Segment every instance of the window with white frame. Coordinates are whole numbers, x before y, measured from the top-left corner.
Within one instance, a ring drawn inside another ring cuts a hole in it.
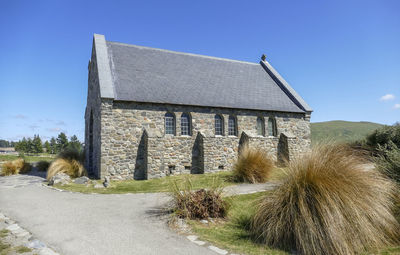
[[[217,114],[216,116],[215,114],[215,135],[223,135],[224,125],[223,119],[222,116]]]
[[[181,116],[181,135],[185,135],[190,136],[191,134],[191,119],[189,114],[185,113],[184,112]]]
[[[175,135],[175,115],[169,112],[165,114],[165,134],[168,135]]]

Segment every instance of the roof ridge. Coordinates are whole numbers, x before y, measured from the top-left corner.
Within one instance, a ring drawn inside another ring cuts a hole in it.
[[[229,59],[227,58],[216,57],[204,55],[199,54],[182,52],[164,49],[150,47],[137,45],[130,44],[117,42],[112,41],[108,41],[106,40],[107,43],[111,43],[113,44],[131,47],[135,47],[137,48],[144,49],[155,50],[170,53],[184,55],[197,57],[201,57],[211,59],[226,61],[238,63],[248,64],[255,65],[261,65],[258,63],[245,61]]]

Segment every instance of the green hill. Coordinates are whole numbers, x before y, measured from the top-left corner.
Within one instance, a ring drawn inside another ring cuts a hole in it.
[[[332,121],[311,123],[311,138],[313,144],[323,141],[328,141],[349,142],[365,138],[365,136],[384,125],[376,123],[368,122],[358,122],[342,121],[338,121]]]

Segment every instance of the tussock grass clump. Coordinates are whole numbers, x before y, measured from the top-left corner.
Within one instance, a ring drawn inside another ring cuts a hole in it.
[[[2,175],[13,175],[21,173],[26,173],[30,172],[32,168],[31,164],[27,163],[24,159],[20,158],[17,159],[12,161],[8,161],[3,164],[2,167]]]
[[[241,149],[238,159],[233,168],[234,178],[235,176],[236,181],[242,182],[259,183],[263,183],[267,181],[274,167],[274,163],[270,158],[267,153],[258,148],[252,148],[246,145]]]
[[[50,165],[47,172],[47,180],[49,180],[58,173],[64,173],[68,175],[72,178],[75,178],[83,176],[87,176],[87,173],[81,162],[78,161],[74,159],[71,160],[69,159],[58,158],[50,164]]]
[[[16,166],[16,165],[11,162],[13,161],[8,161],[4,163],[3,162],[2,168],[2,172],[0,173],[4,176],[14,175],[19,173],[19,171]]]
[[[190,179],[186,179],[181,187],[175,180],[172,184],[173,210],[177,216],[181,218],[198,219],[202,219],[210,217],[213,218],[221,218],[225,217],[229,207],[229,202],[222,200],[222,194],[223,188],[221,188],[221,185],[214,183],[210,189],[192,190],[192,185]]]
[[[67,148],[67,149],[63,151],[58,154],[56,160],[53,161],[48,168],[47,175],[47,180],[49,180],[58,173],[64,173],[68,175],[72,178],[75,178],[83,176],[87,176],[87,172],[83,165],[84,155],[83,151],[79,151],[74,149]]]
[[[365,168],[364,161],[348,147],[341,145],[325,145],[313,148],[312,152],[300,159],[289,163],[288,169],[289,173],[287,179],[269,195],[261,199],[256,213],[253,219],[251,228],[254,235],[257,240],[268,245],[290,251],[295,250],[302,254],[335,254],[342,255],[362,253],[366,250],[392,245],[398,243],[400,226],[393,215],[393,199],[396,185],[377,171]]]
[[[36,166],[37,167],[39,171],[47,171],[47,170],[49,167],[50,163],[47,161],[39,161]]]

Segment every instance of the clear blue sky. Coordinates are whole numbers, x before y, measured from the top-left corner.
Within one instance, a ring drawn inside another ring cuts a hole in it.
[[[369,121],[387,124],[392,124],[400,119],[400,1],[395,0],[357,1],[221,1],[154,1],[150,0],[142,1],[24,1],[15,0],[0,2],[0,139],[13,140],[39,133],[44,139],[55,135],[64,130],[69,136],[75,134],[82,140],[84,132],[84,114],[87,92],[87,67],[91,52],[93,33],[105,34],[107,40],[254,62],[258,62],[262,53],[266,54],[269,61],[309,104],[314,110],[312,122],[332,120]]]

